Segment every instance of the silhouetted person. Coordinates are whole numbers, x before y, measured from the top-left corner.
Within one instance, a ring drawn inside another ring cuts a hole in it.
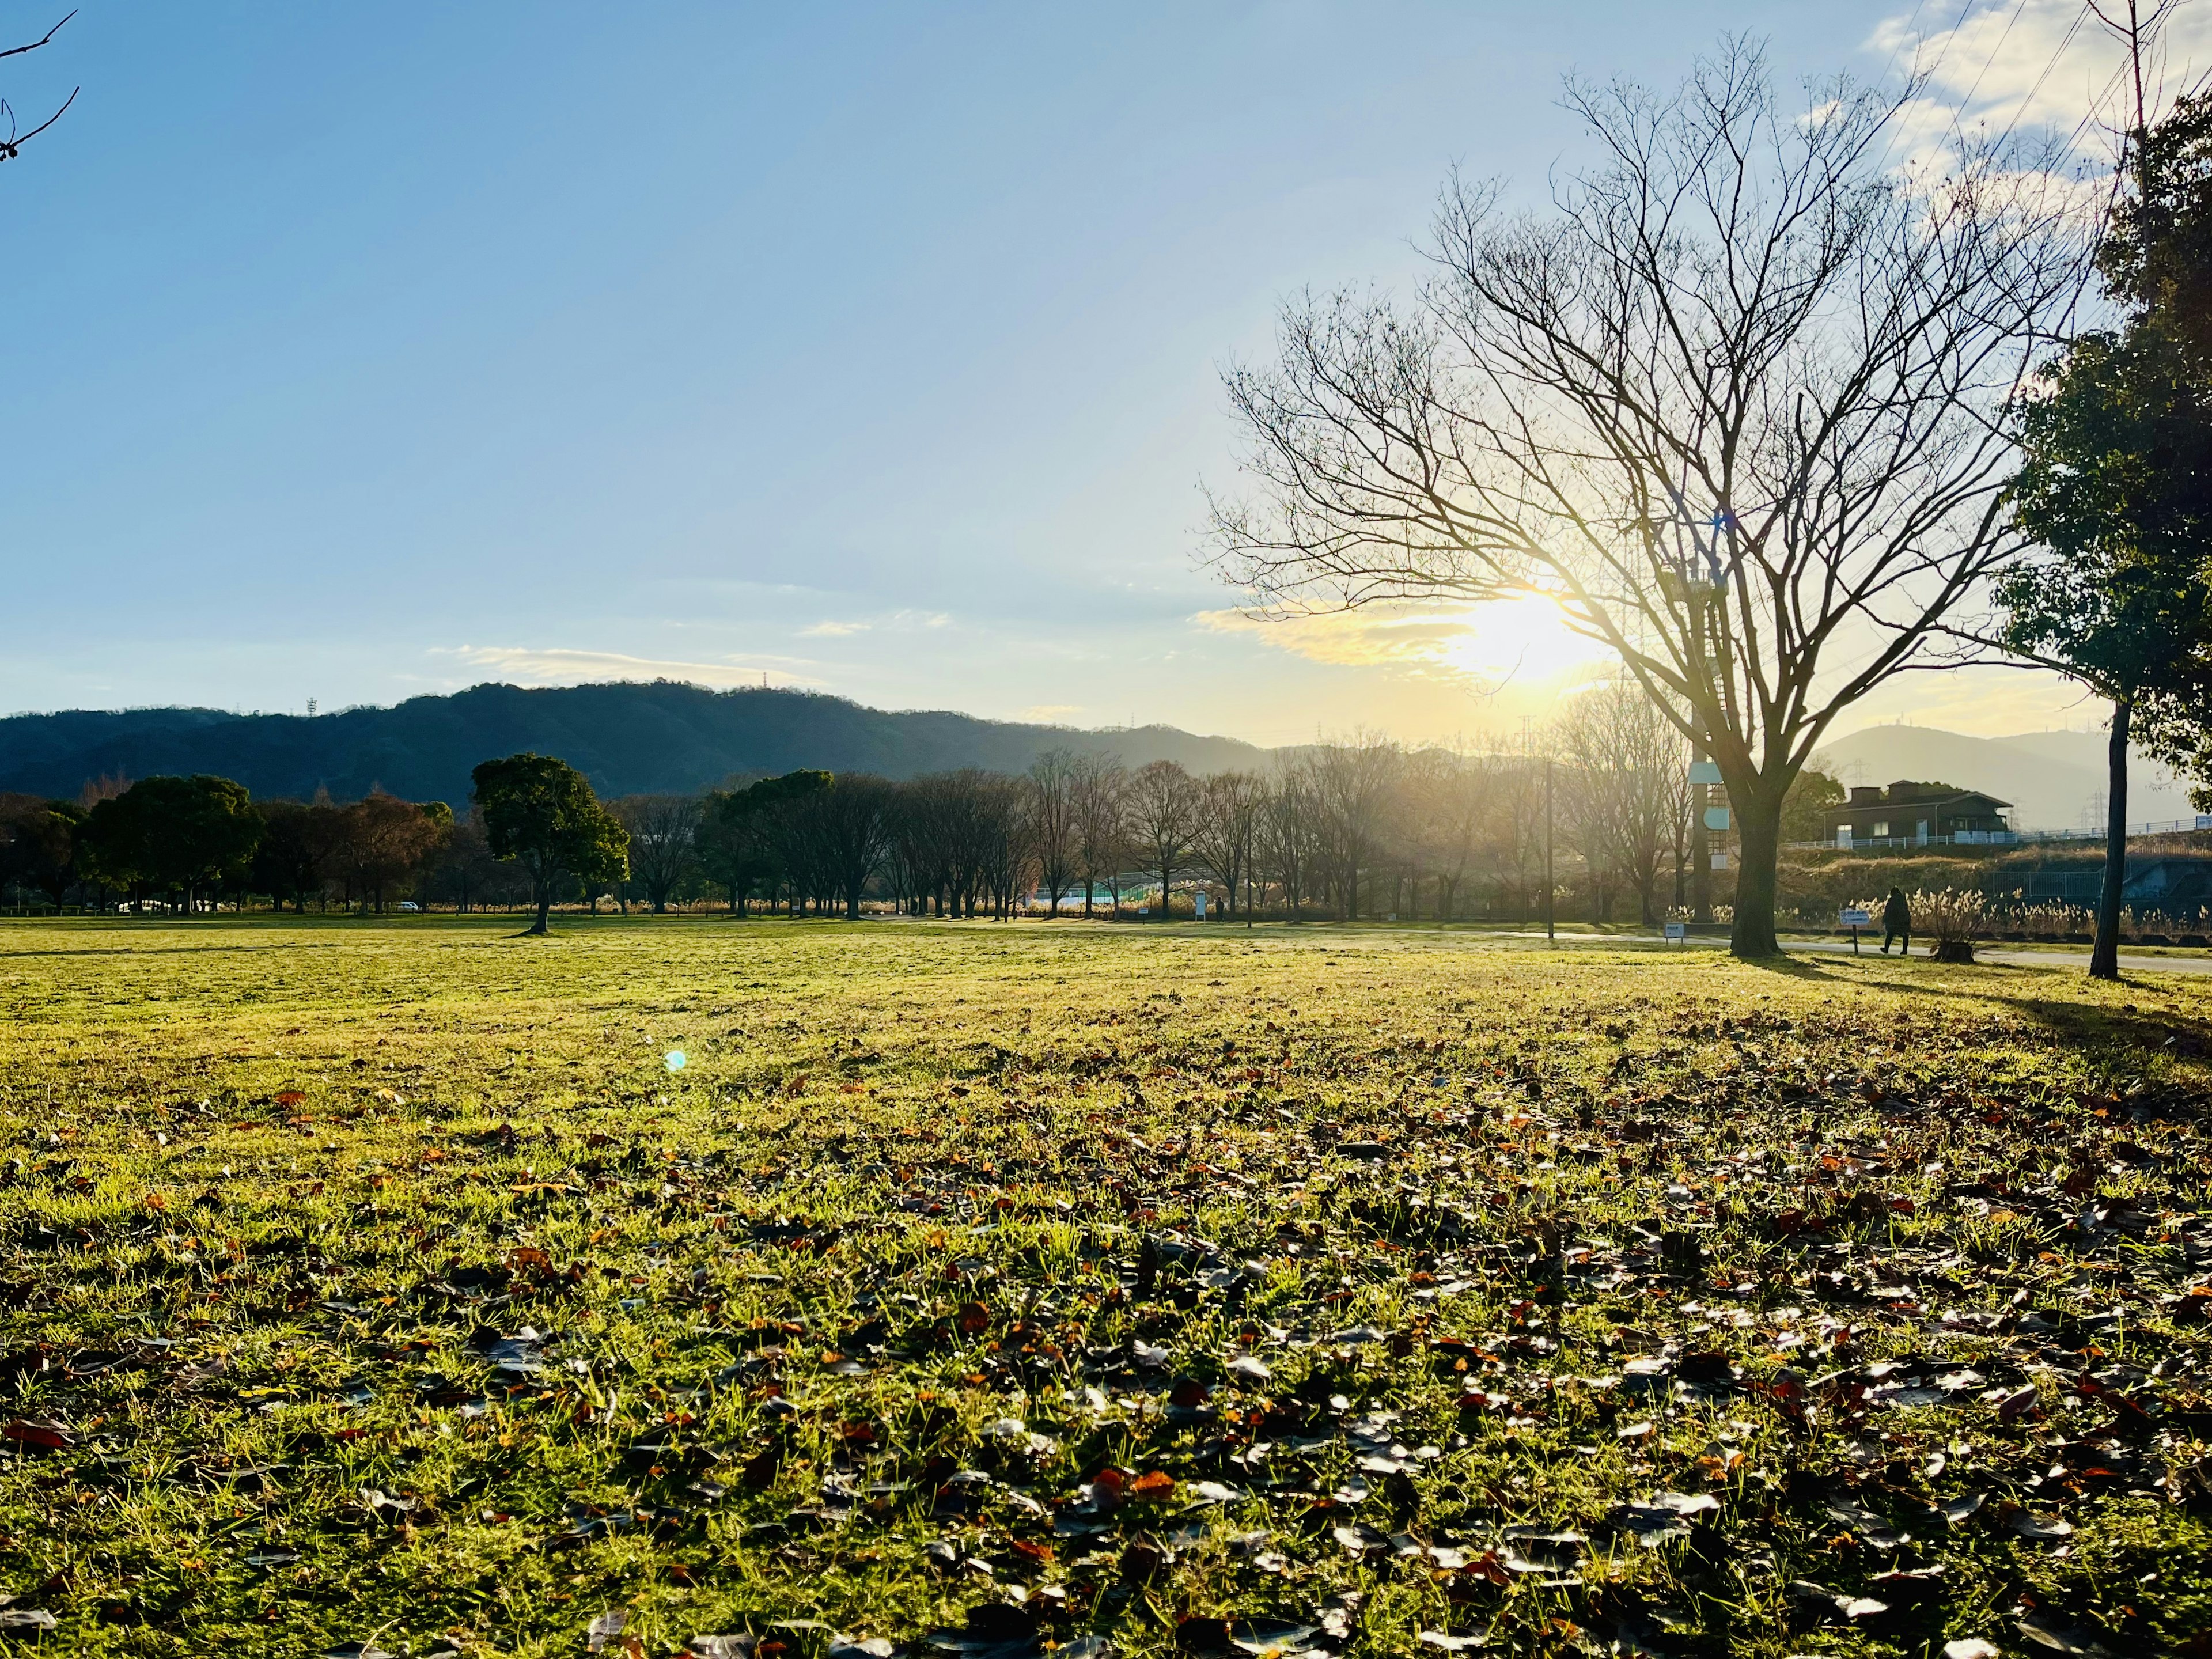
[[[1882,953],[1887,955],[1893,938],[1900,943],[1900,954],[1909,954],[1911,923],[1909,905],[1900,888],[1893,886],[1883,908],[1882,920],[1884,929]]]

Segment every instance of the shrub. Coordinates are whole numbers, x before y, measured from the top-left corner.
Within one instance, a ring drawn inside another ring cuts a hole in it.
[[[1972,963],[1974,940],[1988,932],[1988,903],[1980,892],[1945,888],[1931,893],[1923,890],[1911,900],[1914,928],[1933,941],[1935,960],[1947,963]]]

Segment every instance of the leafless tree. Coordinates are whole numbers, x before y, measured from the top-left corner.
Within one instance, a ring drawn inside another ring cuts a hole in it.
[[[1198,781],[1176,762],[1158,759],[1137,770],[1129,781],[1127,823],[1132,843],[1148,869],[1161,875],[1161,921],[1169,920],[1175,875],[1188,868],[1192,845],[1203,818],[1203,793]]]
[[[654,912],[665,914],[670,896],[697,866],[697,838],[702,814],[702,799],[697,795],[639,794],[617,799],[611,806],[629,832],[631,873],[642,887]]]
[[[977,804],[981,836],[979,872],[995,919],[1006,920],[1014,915],[1018,900],[1032,890],[1038,878],[1035,826],[1031,814],[1032,797],[1025,779],[992,778],[980,793]]]
[[[70,107],[81,88],[74,88],[62,102],[50,115],[27,131],[20,131],[15,112],[5,99],[0,99],[0,122],[6,124],[5,136],[0,137],[0,162],[17,159],[22,145],[52,127]],[[38,40],[0,50],[0,59],[18,57],[44,47],[76,14],[74,9]]]
[[[1971,603],[2020,547],[2002,496],[2012,459],[2003,415],[2081,292],[2087,234],[2052,149],[2010,135],[1959,143],[1943,166],[1891,164],[1913,87],[1890,94],[1839,81],[1815,88],[1802,112],[1779,107],[1759,46],[1734,41],[1667,98],[1626,84],[1567,88],[1603,159],[1559,186],[1550,216],[1506,216],[1496,190],[1453,181],[1433,228],[1435,272],[1411,307],[1347,295],[1288,307],[1274,365],[1230,373],[1228,393],[1249,429],[1249,497],[1216,502],[1217,550],[1224,571],[1264,605],[1352,606],[1419,599],[1548,596],[1577,631],[1602,643],[1720,767],[1741,834],[1732,948],[1742,957],[1771,954],[1781,802],[1797,771],[1842,711],[1898,674],[1954,661],[1938,625]]]
[[[1228,897],[1224,917],[1234,917],[1249,900],[1249,894],[1240,900],[1239,889],[1250,877],[1258,816],[1267,793],[1265,781],[1255,774],[1234,770],[1210,775],[1203,781],[1200,819],[1193,838],[1193,848],[1199,866],[1222,885]]]
[[[1041,880],[1048,896],[1048,915],[1056,918],[1060,897],[1072,888],[1081,864],[1076,757],[1063,749],[1042,753],[1028,772],[1027,817]]]
[[[1108,752],[1079,755],[1071,767],[1071,798],[1079,866],[1085,888],[1084,916],[1092,916],[1095,889],[1102,880],[1113,881],[1122,868],[1128,852],[1128,775],[1116,757]],[[1115,915],[1119,913],[1119,890],[1116,885],[1114,898]]]
[[[1321,836],[1326,874],[1345,921],[1355,920],[1358,913],[1360,879],[1383,831],[1386,812],[1399,777],[1404,753],[1397,744],[1372,732],[1358,732],[1349,738],[1317,745],[1308,757],[1307,764]]]
[[[1292,922],[1302,921],[1311,869],[1318,854],[1318,811],[1307,769],[1300,764],[1284,768],[1271,782],[1256,821],[1255,866],[1281,890],[1285,915]]]
[[[1570,702],[1559,720],[1558,750],[1568,770],[1571,809],[1595,888],[1605,872],[1625,876],[1638,894],[1642,921],[1648,925],[1659,920],[1658,883],[1662,860],[1686,836],[1688,748],[1677,728],[1635,682],[1623,679],[1583,692]],[[1601,889],[1595,892],[1600,920],[1610,920],[1608,899]]]
[[[1449,750],[1428,750],[1417,757],[1413,786],[1419,830],[1426,863],[1437,884],[1437,921],[1450,921],[1460,890],[1486,847],[1494,844],[1498,805],[1494,763],[1490,757],[1458,747]]]

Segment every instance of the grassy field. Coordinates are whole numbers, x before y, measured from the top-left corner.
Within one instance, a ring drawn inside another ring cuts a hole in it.
[[[2179,977],[2095,988],[2068,971],[1835,957],[1760,970],[1724,957],[1397,931],[608,921],[526,941],[489,923],[309,921],[228,925],[0,924],[0,1637],[74,1654],[747,1654],[754,1659],[1182,1653],[1943,1653],[2212,1650],[2206,1105],[2212,986]]]

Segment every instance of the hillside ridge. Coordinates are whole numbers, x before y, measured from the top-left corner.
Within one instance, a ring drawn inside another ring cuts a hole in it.
[[[1264,765],[1269,752],[1257,745],[1159,726],[1099,731],[985,719],[951,711],[884,711],[830,695],[764,688],[721,690],[668,681],[533,689],[489,682],[460,691],[319,714],[250,714],[187,708],[64,711],[0,717],[0,791],[69,797],[99,777],[210,772],[236,779],[257,796],[310,796],[319,787],[344,800],[380,787],[412,799],[466,800],[471,768],[483,759],[527,749],[556,756],[580,768],[603,795],[703,789],[734,775],[817,767],[902,777],[967,767],[1019,772],[1047,749],[1114,752],[1133,767],[1165,757],[1201,772]]]

